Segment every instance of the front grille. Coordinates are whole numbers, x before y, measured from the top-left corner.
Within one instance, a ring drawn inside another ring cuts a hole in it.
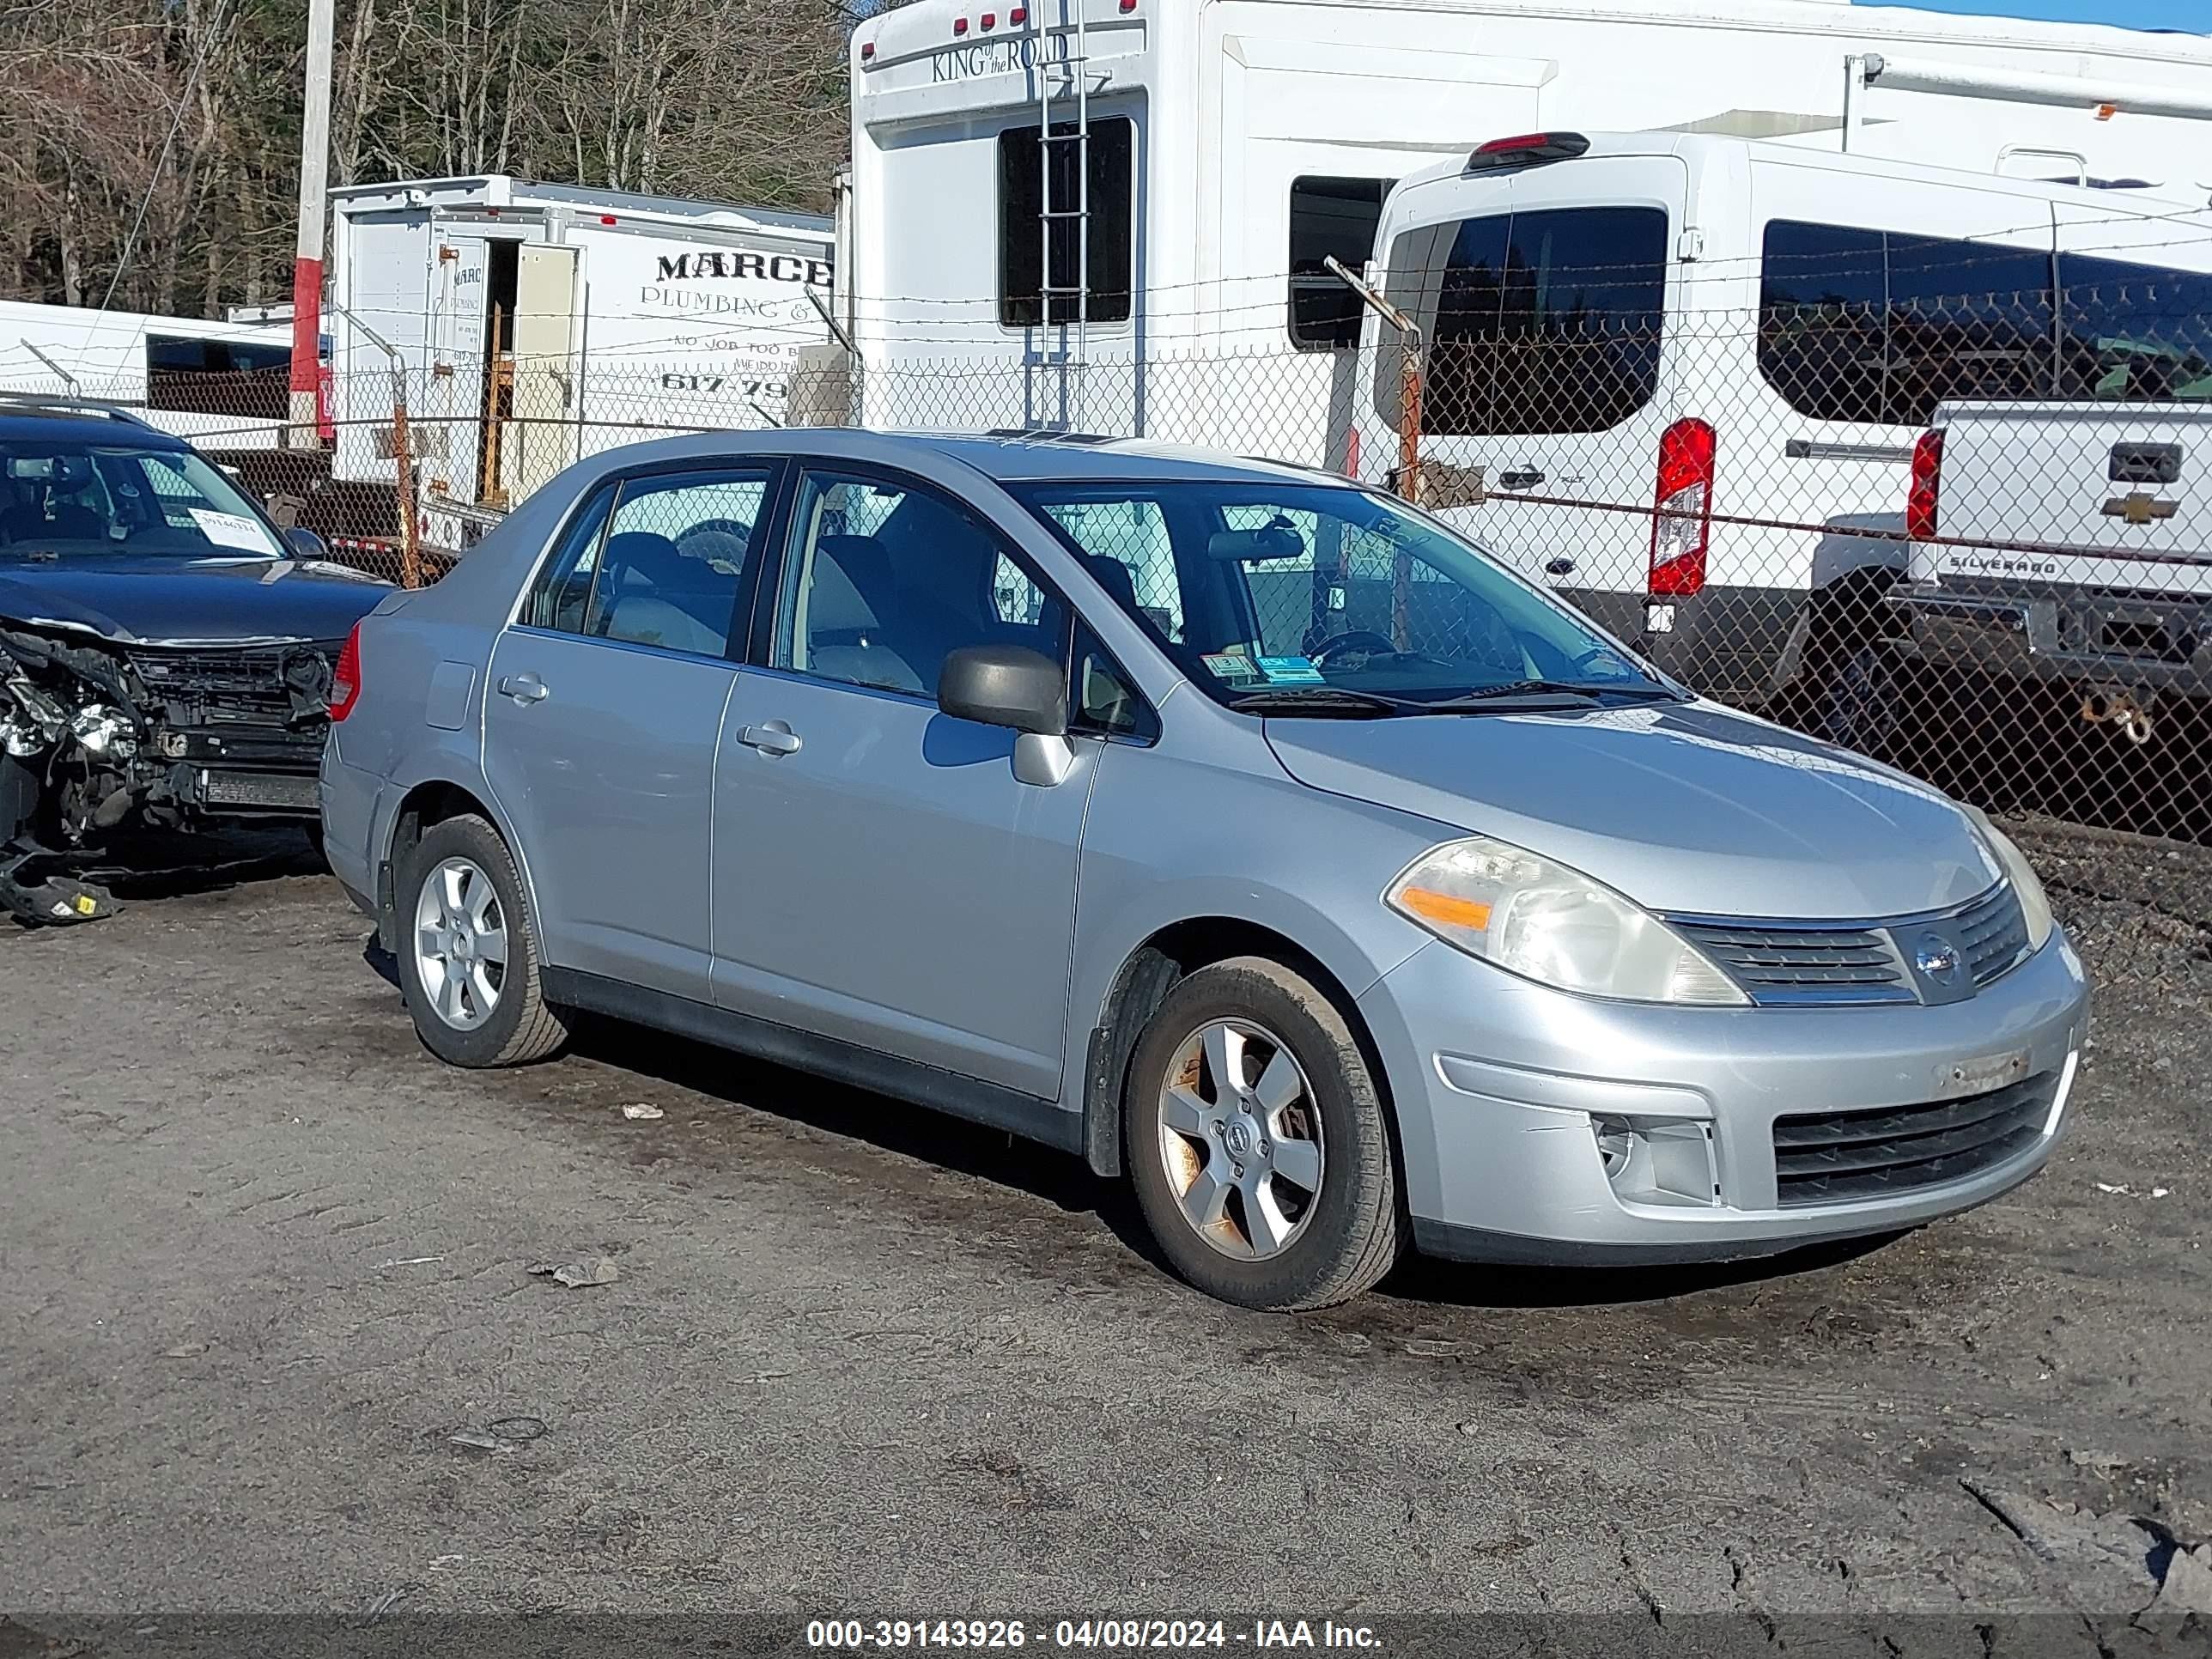
[[[2046,1073],[1984,1093],[1928,1105],[1850,1112],[1790,1115],[1776,1118],[1772,1127],[1778,1205],[1786,1209],[1891,1195],[1954,1182],[1999,1164],[2030,1147],[2039,1138],[2057,1086],[2057,1073]]]
[[[1954,941],[1976,989],[1994,981],[2027,957],[2028,944],[2025,917],[2017,894],[2008,883],[2002,883],[1962,908],[1937,915],[1875,923],[1829,923],[1674,917],[1669,924],[1717,963],[1759,1005],[1909,1004],[1923,1000],[1907,962],[1918,937],[1931,931]]]
[[[1959,915],[1957,927],[1967,967],[1976,987],[1985,986],[2015,965],[2027,951],[2028,939],[2025,917],[2018,896],[2008,882],[1992,890]]]
[[[1716,921],[1674,923],[1687,939],[1718,964],[1759,1003],[1826,1003],[1911,1002],[1917,1000],[1905,970],[1884,936],[1877,930]]]

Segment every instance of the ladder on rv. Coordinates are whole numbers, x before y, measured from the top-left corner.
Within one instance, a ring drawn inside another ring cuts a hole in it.
[[[1091,222],[1089,87],[1085,0],[1044,0],[1035,7],[1039,24],[1035,74],[1039,121],[1040,212],[1040,323],[1048,329],[1056,322],[1073,331],[1062,337],[1063,357],[1073,394],[1067,414],[1080,427],[1083,379],[1087,367],[1088,279]],[[1071,283],[1054,283],[1055,228],[1061,225],[1073,225],[1073,257]],[[1063,152],[1072,155],[1073,206],[1055,206],[1055,162]],[[1072,119],[1062,120],[1065,132],[1054,131],[1054,108],[1073,102]],[[1061,21],[1056,32],[1047,18],[1046,8],[1056,5]],[[1056,316],[1056,300],[1072,301],[1065,314]],[[1065,54],[1055,58],[1053,46],[1056,33]],[[1064,74],[1065,82],[1056,100],[1053,83]]]

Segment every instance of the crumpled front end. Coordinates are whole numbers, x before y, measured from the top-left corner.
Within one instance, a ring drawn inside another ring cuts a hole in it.
[[[0,623],[0,889],[24,887],[29,864],[95,848],[105,832],[131,824],[173,829],[202,828],[216,819],[313,819],[317,811],[316,775],[328,721],[327,697],[338,642],[116,644],[91,635]],[[82,893],[60,894],[74,915],[50,915],[52,895],[25,900],[21,890],[0,895],[9,908],[36,920],[83,920],[100,912],[97,896],[88,911]]]

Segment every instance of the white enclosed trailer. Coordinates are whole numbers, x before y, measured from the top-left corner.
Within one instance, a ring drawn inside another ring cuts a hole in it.
[[[272,448],[282,440],[292,344],[289,326],[190,319],[16,301],[0,301],[0,391],[51,394],[119,404],[137,410],[155,424],[210,449]]]
[[[823,313],[808,295],[831,299],[833,235],[828,218],[485,177],[355,186],[333,192],[334,476],[343,481],[393,482],[392,364],[406,369],[413,452],[426,496],[466,505],[508,506],[578,456],[678,428],[781,425],[798,352],[830,337]],[[432,514],[426,534],[454,522]]]
[[[1553,128],[1712,133],[2009,176],[2127,185],[2126,195],[2202,208],[2211,191],[2212,40],[1806,0],[918,0],[862,23],[851,45],[853,153],[844,311],[860,354],[859,418],[887,426],[1063,425],[1199,441],[1330,465],[1330,400],[1350,396],[1340,349],[1358,336],[1357,303],[1321,266],[1329,254],[1356,268],[1369,256],[1383,198],[1395,180],[1489,137]]]

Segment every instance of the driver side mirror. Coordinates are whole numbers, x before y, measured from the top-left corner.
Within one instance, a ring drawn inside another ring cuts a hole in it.
[[[295,525],[286,529],[284,533],[289,552],[294,559],[306,561],[327,561],[330,556],[330,550],[326,542],[319,533],[307,527]]]

